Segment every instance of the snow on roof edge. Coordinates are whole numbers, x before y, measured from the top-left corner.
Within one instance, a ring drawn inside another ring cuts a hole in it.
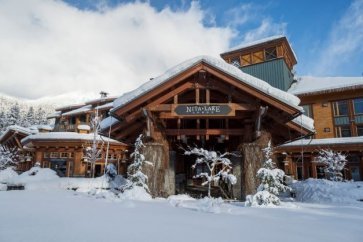
[[[335,138],[315,139],[302,139],[287,143],[284,144],[279,146],[280,148],[289,147],[294,147],[303,145],[304,146],[308,146],[327,145],[339,145],[363,144],[363,136],[359,136],[355,137],[349,137]]]
[[[93,139],[93,134],[85,134],[73,132],[51,132],[49,133],[43,133],[33,134],[26,137],[21,140],[21,142],[24,146],[27,143],[31,142],[33,140],[50,140],[54,141],[61,140],[77,140],[92,141]],[[125,145],[124,143],[113,139],[108,139],[110,138],[101,135],[97,135],[97,139],[100,140],[104,140],[105,142],[109,141],[115,144],[121,144]]]

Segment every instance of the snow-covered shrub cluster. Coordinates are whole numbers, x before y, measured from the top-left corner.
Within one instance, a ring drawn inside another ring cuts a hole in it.
[[[344,155],[339,152],[335,152],[329,149],[325,150],[324,149],[319,151],[319,155],[317,158],[317,162],[322,164],[325,166],[324,170],[329,180],[336,181],[342,181],[343,179],[342,170],[343,170],[345,166],[347,161],[346,159],[346,155]]]
[[[190,148],[183,153],[186,155],[195,155],[198,157],[192,167],[194,169],[199,165],[204,165],[208,168],[208,172],[200,172],[193,177],[198,178],[204,178],[205,180],[201,185],[208,185],[208,197],[211,197],[211,187],[213,181],[217,183],[221,180],[226,183],[232,185],[236,184],[237,180],[235,176],[231,174],[232,168],[232,164],[230,160],[225,156],[231,155],[235,155],[227,152],[223,154],[213,151],[209,151],[202,148],[194,148],[192,149]]]
[[[265,157],[265,161],[262,168],[259,169],[257,173],[257,177],[260,181],[260,184],[255,195],[248,195],[246,198],[246,206],[260,206],[279,205],[281,200],[277,197],[281,192],[285,192],[291,189],[284,185],[283,182],[285,175],[284,171],[280,169],[276,168],[276,164],[272,161],[271,157],[272,153],[271,141],[269,141],[268,146],[264,149],[263,149]]]

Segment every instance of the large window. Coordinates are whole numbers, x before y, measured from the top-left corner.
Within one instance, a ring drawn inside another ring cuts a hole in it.
[[[353,99],[345,100],[341,100],[333,102],[333,108],[334,120],[336,136],[339,137],[363,136],[363,97]]]
[[[334,116],[347,116],[348,114],[348,101],[346,100],[340,100],[342,101],[338,101],[334,102],[334,106],[333,104],[334,110]]]
[[[354,114],[363,114],[363,98],[357,98],[353,100],[354,112]]]
[[[309,117],[312,118],[313,118],[312,107],[311,105],[304,105],[302,106],[304,110],[304,114]]]

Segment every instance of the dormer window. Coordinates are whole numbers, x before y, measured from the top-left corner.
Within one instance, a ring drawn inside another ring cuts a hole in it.
[[[276,47],[272,47],[270,48],[266,48],[265,51],[265,60],[270,60],[275,59],[277,58],[277,54]]]

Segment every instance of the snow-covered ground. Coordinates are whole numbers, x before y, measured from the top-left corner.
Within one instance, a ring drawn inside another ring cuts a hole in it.
[[[280,207],[268,208],[258,208],[244,207],[243,203],[237,202],[227,203],[217,199],[211,201],[207,199],[196,200],[186,195],[172,196],[167,199],[154,199],[134,200],[129,197],[116,197],[107,192],[96,196],[87,194],[87,184],[93,184],[100,185],[99,181],[94,183],[82,179],[78,181],[74,179],[52,177],[51,172],[43,171],[40,176],[48,177],[47,182],[36,179],[12,176],[12,182],[21,181],[25,183],[26,191],[0,191],[0,242],[25,241],[43,242],[102,241],[154,241],[158,242],[167,241],[209,241],[266,241],[275,242],[292,241],[296,242],[305,241],[328,241],[332,242],[337,241],[363,242],[363,202],[356,201],[363,193],[363,182],[349,183],[344,183],[347,200],[341,201],[336,199],[324,204],[324,198],[318,205],[314,199],[308,200],[313,203],[299,202],[283,202]],[[295,184],[294,187],[316,187],[327,192],[333,185],[320,184],[312,180],[307,182]],[[79,191],[67,190],[67,185],[78,186],[84,186]],[[305,190],[305,200],[311,192],[311,188]],[[333,197],[339,196],[335,191]]]

